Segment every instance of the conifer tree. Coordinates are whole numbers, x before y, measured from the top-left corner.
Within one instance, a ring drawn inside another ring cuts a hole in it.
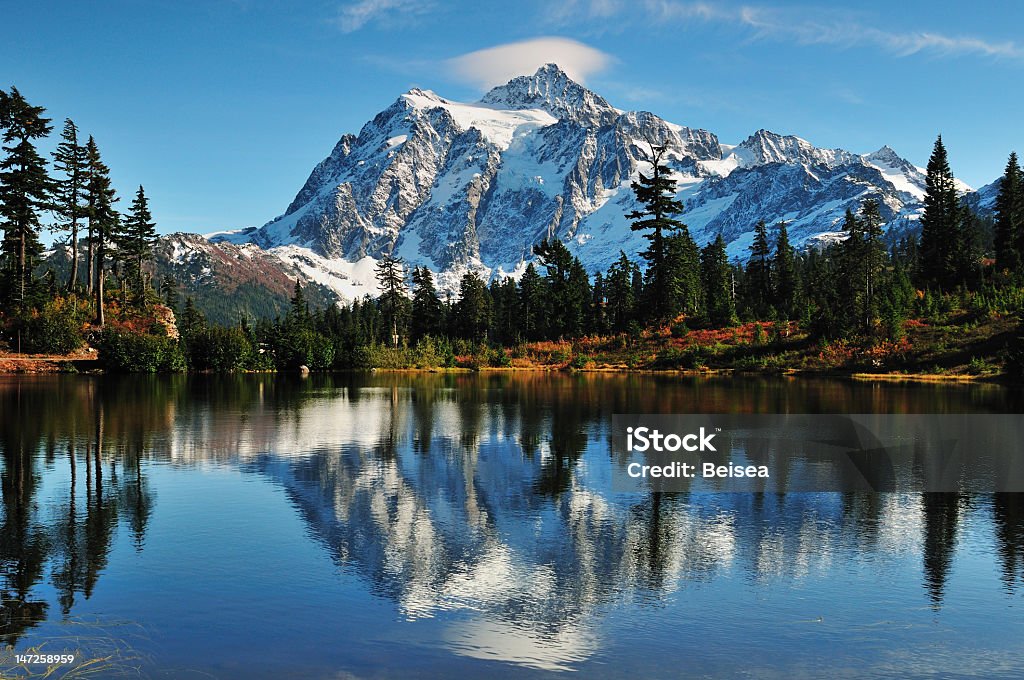
[[[940,134],[936,141],[927,166],[925,204],[924,212],[920,220],[921,233],[919,263],[919,274],[923,284],[946,288],[951,287],[956,279],[956,251],[960,238],[959,230],[962,215],[953,174],[949,166],[947,153]]]
[[[955,246],[953,264],[954,268],[953,281],[956,285],[960,285],[969,290],[976,290],[981,286],[982,280],[981,260],[983,256],[982,229],[978,216],[973,212],[965,199],[961,199],[960,205],[957,236],[958,240]]]
[[[579,337],[585,333],[588,323],[588,313],[592,297],[592,290],[588,275],[582,263],[578,257],[574,257],[570,266],[566,283],[565,297],[563,301],[563,330],[570,337]]]
[[[107,252],[112,240],[119,232],[120,215],[113,209],[113,204],[119,200],[116,196],[109,177],[109,168],[103,163],[95,140],[90,136],[87,145],[88,173],[87,182],[87,213],[91,247],[93,244],[96,252],[90,252],[90,258],[95,257],[95,280],[91,289],[95,292],[96,312],[96,324],[102,327],[105,323],[104,296],[105,271]]]
[[[624,252],[620,250],[620,258],[609,268],[605,281],[605,289],[607,300],[607,315],[612,329],[616,332],[622,332],[626,330],[630,321],[634,320],[636,301],[633,285],[633,277],[637,267],[627,256]]]
[[[519,334],[517,308],[518,295],[516,283],[513,278],[507,276],[500,279],[496,277],[491,283],[490,292],[492,303],[492,322],[490,326],[493,339],[501,343],[510,343],[517,339]]]
[[[701,253],[701,265],[708,320],[713,327],[722,327],[730,325],[735,322],[736,316],[732,285],[732,273],[726,250],[726,244],[720,232],[716,239],[705,247]]]
[[[491,301],[485,284],[478,274],[471,270],[462,276],[460,284],[460,297],[454,309],[457,333],[462,337],[474,341],[480,341],[484,340],[491,321]]]
[[[594,276],[590,309],[589,331],[598,335],[604,335],[608,332],[609,328],[606,312],[605,303],[606,299],[604,278],[601,272],[596,272]]]
[[[404,268],[404,263],[402,259],[391,255],[383,255],[376,265],[376,278],[382,294],[380,298],[381,309],[390,331],[392,345],[397,347],[399,343],[399,323],[406,298],[406,290]]]
[[[777,227],[776,244],[776,250],[772,265],[773,274],[772,279],[774,284],[773,293],[773,304],[783,319],[788,320],[792,318],[795,307],[795,297],[798,287],[794,250],[788,239],[788,230],[785,221],[780,221]]]
[[[546,324],[549,335],[557,337],[572,333],[576,317],[579,310],[576,306],[580,301],[577,294],[570,301],[570,275],[574,262],[574,258],[562,242],[557,239],[545,240],[534,246],[533,251],[539,261],[546,271],[545,282],[546,295],[552,304],[548,307],[549,316]]]
[[[883,238],[883,219],[878,202],[873,199],[867,199],[862,203],[859,220],[864,243],[863,248],[864,301],[861,320],[865,331],[869,330],[878,312],[878,296],[881,280],[885,267],[887,254]]]
[[[995,250],[996,268],[1014,273],[1019,272],[1024,261],[1024,182],[1016,153],[1011,152],[1000,185],[995,205],[996,218],[995,225]]]
[[[649,176],[641,172],[637,181],[630,183],[637,200],[643,207],[627,214],[626,218],[632,221],[631,230],[644,232],[643,237],[649,241],[649,246],[641,254],[649,263],[646,289],[648,316],[654,320],[667,320],[672,314],[673,297],[672,293],[673,279],[667,266],[668,252],[665,240],[673,232],[681,229],[686,225],[674,217],[684,212],[684,205],[675,198],[676,182],[672,179],[668,168],[662,162],[668,147],[652,144],[649,158],[653,170]]]
[[[289,302],[290,304],[287,318],[289,325],[304,328],[308,327],[311,321],[311,317],[309,307],[303,288],[299,279],[296,279],[293,289],[293,294]]]
[[[144,188],[140,185],[129,212],[124,218],[120,232],[117,237],[118,257],[125,265],[129,277],[134,279],[137,293],[141,298],[144,294],[145,283],[143,267],[145,261],[152,257],[152,248],[156,241],[156,226],[152,218]]]
[[[0,221],[4,234],[0,250],[4,258],[3,268],[8,276],[13,299],[20,305],[25,304],[32,277],[32,262],[42,252],[39,237],[41,212],[50,208],[52,181],[47,173],[46,162],[37,151],[35,141],[48,135],[52,130],[49,119],[42,116],[46,109],[29,104],[17,89],[13,86],[2,102],[4,130],[2,148],[6,155],[0,164]]]
[[[666,252],[666,267],[668,282],[668,299],[664,311],[668,318],[675,318],[680,312],[692,317],[700,313],[702,295],[702,289],[700,277],[700,250],[690,235],[688,228],[684,225],[681,229],[665,238]]]
[[[162,280],[160,286],[160,293],[165,303],[172,311],[176,311],[179,303],[179,294],[177,281],[170,275],[165,275]]]
[[[537,340],[546,334],[546,320],[547,300],[545,282],[531,261],[527,266],[520,280],[518,290],[518,315],[523,336],[528,340]]]
[[[79,248],[79,229],[80,221],[87,216],[87,207],[83,202],[86,196],[86,184],[88,169],[88,160],[85,146],[79,143],[77,127],[71,119],[66,119],[62,133],[62,141],[52,155],[55,170],[62,175],[55,181],[54,202],[54,211],[58,217],[59,228],[69,232],[69,243],[71,258],[67,289],[74,290],[78,282]]]
[[[760,220],[755,227],[755,236],[749,249],[751,254],[747,264],[744,281],[754,318],[759,319],[768,319],[771,302],[772,283],[769,258],[770,250],[765,220]]]
[[[441,301],[437,294],[432,272],[426,266],[413,268],[412,280],[414,288],[413,293],[411,327],[411,335],[414,340],[418,340],[426,336],[435,336],[441,333],[443,309]]]

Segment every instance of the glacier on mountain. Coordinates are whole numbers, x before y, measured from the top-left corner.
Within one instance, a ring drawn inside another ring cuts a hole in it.
[[[633,257],[647,244],[624,217],[636,205],[629,185],[639,172],[651,170],[644,153],[651,141],[668,146],[667,159],[686,209],[682,217],[699,245],[723,234],[732,257],[743,258],[755,224],[762,218],[771,225],[785,219],[794,245],[813,243],[838,231],[846,209],[856,210],[866,197],[878,199],[886,222],[903,230],[921,215],[925,173],[887,146],[869,154],[819,148],[800,138],[759,130],[737,145],[722,144],[714,133],[671,123],[649,112],[619,110],[551,64],[490,91],[475,103],[454,102],[427,90],[412,89],[367,123],[357,135],[344,134],[327,157],[317,165],[284,213],[260,228],[210,235],[211,242],[254,243],[346,299],[376,293],[372,264],[383,254],[401,255],[410,265],[426,265],[438,274],[441,287],[451,289],[468,267],[488,276],[520,273],[532,256],[532,246],[545,238],[560,237],[592,272],[605,270],[624,251]]]

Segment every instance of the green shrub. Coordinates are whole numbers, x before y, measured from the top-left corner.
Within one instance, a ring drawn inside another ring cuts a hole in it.
[[[166,336],[144,335],[108,327],[103,330],[96,342],[102,360],[107,369],[116,372],[154,373],[159,372],[180,372],[185,370],[186,364],[184,353],[178,341]]]
[[[294,369],[305,366],[312,370],[323,370],[331,368],[335,357],[335,346],[329,338],[322,334],[307,328],[297,327],[289,329],[281,335],[274,349],[277,367],[285,369]]]
[[[230,372],[244,370],[254,367],[256,351],[247,335],[240,328],[226,328],[218,326],[197,328],[188,334],[186,341],[188,363],[191,370],[208,370],[218,372]]]
[[[26,353],[49,354],[66,354],[74,351],[83,345],[81,329],[88,315],[88,304],[70,295],[67,299],[59,297],[47,302],[40,311],[16,319],[11,330],[11,336],[15,338],[20,330],[21,350]]]
[[[504,348],[499,347],[492,349],[487,352],[487,364],[492,367],[510,367],[512,363],[511,358]]]
[[[672,338],[683,338],[689,333],[689,329],[687,325],[684,321],[675,322],[670,328]]]
[[[590,357],[585,354],[576,354],[570,364],[573,369],[580,370],[586,368],[587,365],[591,363]]]

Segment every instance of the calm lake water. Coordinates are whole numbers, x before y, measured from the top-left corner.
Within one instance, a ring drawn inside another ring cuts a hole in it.
[[[572,677],[705,677],[1024,676],[1024,494],[613,494],[609,433],[612,413],[1021,413],[1021,393],[994,386],[884,385],[821,380],[538,374],[173,377],[0,376],[0,441],[3,505],[0,532],[0,638],[19,652],[41,645],[44,651],[110,658],[102,674],[178,678],[512,677],[578,674]]]

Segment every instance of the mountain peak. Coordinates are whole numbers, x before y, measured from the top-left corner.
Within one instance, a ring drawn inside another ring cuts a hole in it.
[[[760,129],[737,146],[752,155],[755,163],[800,163],[810,165],[822,165],[834,167],[852,162],[858,157],[842,149],[826,149],[816,147],[805,139],[792,135],[784,135],[766,130]]]
[[[481,103],[500,108],[520,110],[525,109],[543,109],[560,119],[566,119],[583,124],[600,126],[612,123],[619,114],[604,98],[572,80],[557,64],[549,63],[542,66],[532,75],[519,76],[500,86],[494,88],[481,99]]]

